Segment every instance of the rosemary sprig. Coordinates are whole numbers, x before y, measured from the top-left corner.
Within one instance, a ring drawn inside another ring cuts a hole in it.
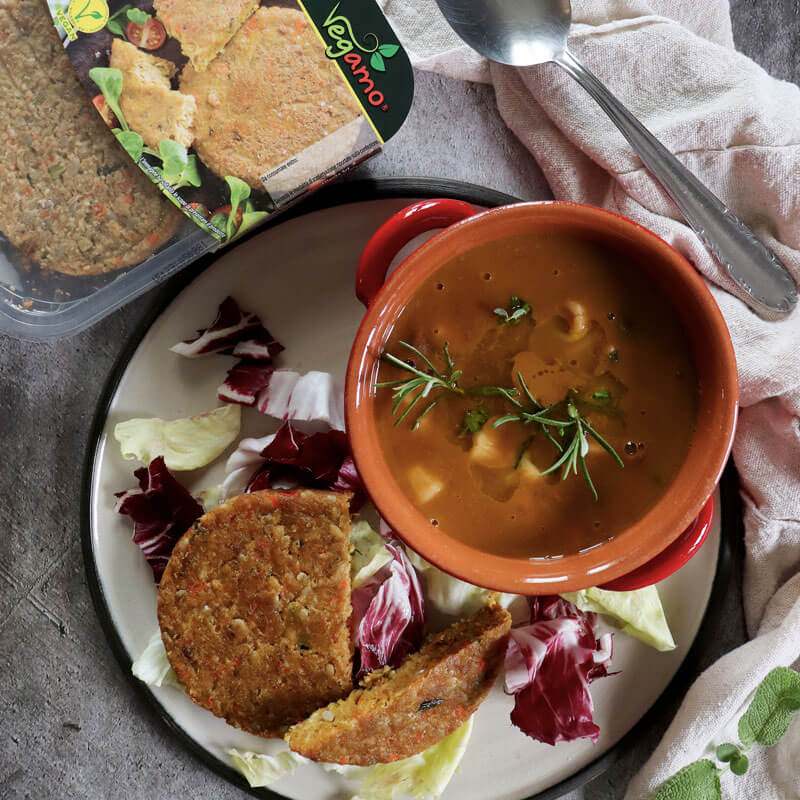
[[[446,373],[440,372],[427,356],[415,347],[403,341],[398,343],[409,350],[426,364],[430,371],[424,371],[389,353],[384,353],[382,358],[389,363],[412,374],[412,378],[376,383],[377,388],[391,387],[393,397],[392,414],[396,416],[394,426],[399,425],[410,413],[420,400],[426,399],[434,389],[444,390],[445,393],[464,394],[464,390],[457,385],[463,371],[456,369],[449,350],[449,343],[445,342],[443,349],[443,357],[446,367]],[[440,395],[427,404],[414,420],[411,430],[416,430],[419,426],[420,422],[438,403],[443,395]]]
[[[494,386],[479,386],[468,389],[468,394],[475,396],[502,396],[518,408],[523,408],[516,398],[519,393],[517,389]]]
[[[547,469],[539,474],[543,476],[550,474],[562,467],[562,481],[571,474],[582,475],[596,502],[598,494],[590,475],[585,459],[589,449],[588,437],[595,439],[612,457],[620,467],[624,467],[622,460],[611,445],[600,435],[582,415],[571,398],[543,407],[530,392],[521,374],[517,373],[517,377],[527,402],[525,406],[517,402],[520,411],[499,418],[492,424],[495,428],[510,422],[520,422],[524,424],[536,424],[547,438],[556,448],[559,454],[555,462]],[[557,419],[554,413],[561,405],[565,405],[567,420]],[[553,437],[549,428],[555,428],[562,439],[563,444]],[[516,464],[518,466],[527,447],[521,451]]]
[[[416,430],[422,420],[447,394],[502,397],[514,407],[514,411],[495,420],[492,426],[496,428],[513,422],[536,426],[558,452],[555,462],[539,475],[545,476],[561,469],[563,481],[571,474],[582,476],[596,501],[598,494],[585,460],[589,450],[589,438],[595,439],[620,467],[624,467],[623,461],[613,448],[594,428],[578,407],[583,401],[572,393],[564,400],[545,406],[538,402],[525,382],[521,373],[516,373],[520,389],[491,386],[480,386],[466,390],[458,384],[463,372],[456,368],[449,350],[449,343],[444,343],[442,356],[446,369],[443,373],[420,350],[405,342],[398,343],[420,359],[427,368],[427,372],[387,352],[381,357],[390,364],[411,374],[410,378],[375,383],[378,388],[391,388],[393,397],[392,412],[396,426],[409,416],[420,400],[426,400],[435,389],[439,394],[428,403],[414,419],[411,429]],[[460,433],[476,433],[488,419],[488,412],[480,405],[466,413]],[[533,437],[528,437],[521,446],[514,468],[518,468]],[[607,392],[596,398],[602,402],[609,399]]]

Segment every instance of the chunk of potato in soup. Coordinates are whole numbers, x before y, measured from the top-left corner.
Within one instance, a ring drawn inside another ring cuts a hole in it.
[[[544,557],[575,553],[612,538],[643,517],[666,491],[685,459],[696,421],[698,384],[689,343],[673,307],[627,257],[603,244],[556,233],[532,233],[491,243],[458,256],[421,286],[400,316],[383,350],[426,372],[426,363],[400,343],[412,344],[446,375],[444,347],[448,342],[462,394],[435,387],[398,424],[394,424],[414,391],[393,411],[393,388],[376,387],[375,413],[378,432],[387,463],[407,498],[442,531],[484,551],[511,557]],[[542,475],[560,456],[574,432],[514,419],[494,427],[501,418],[521,411],[510,399],[499,395],[472,394],[479,387],[517,388],[516,401],[531,405],[520,388],[519,374],[540,407],[550,407],[549,416],[569,423],[568,404],[620,455],[624,468],[589,434],[582,451],[598,500],[579,469],[562,480],[563,467]],[[377,381],[405,381],[415,376],[383,360]],[[437,404],[420,418],[419,414],[438,398]]]

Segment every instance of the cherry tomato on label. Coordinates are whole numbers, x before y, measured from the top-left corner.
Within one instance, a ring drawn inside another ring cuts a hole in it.
[[[210,215],[208,210],[206,206],[201,203],[193,202],[188,204],[190,208],[194,209],[196,211],[206,220],[210,219]]]
[[[115,116],[108,104],[103,94],[98,94],[92,98],[92,102],[106,124],[111,128],[115,127]]]
[[[127,37],[131,43],[146,50],[154,50],[160,48],[164,43],[166,39],[166,32],[164,26],[159,20],[151,18],[143,26],[132,21],[127,24],[125,31]]]
[[[211,219],[217,214],[230,214],[232,208],[230,204],[227,204],[216,209],[211,215]],[[238,229],[241,224],[243,216],[243,210],[241,205],[237,210],[234,220],[235,228]]]

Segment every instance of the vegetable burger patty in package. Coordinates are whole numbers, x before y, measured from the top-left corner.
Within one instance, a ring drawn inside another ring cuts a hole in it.
[[[78,275],[101,274],[139,263],[174,235],[183,217],[130,158],[110,134],[78,80],[43,0],[8,0],[0,8],[0,93],[3,99],[0,127],[4,147],[0,148],[0,230],[27,260],[47,271]]]

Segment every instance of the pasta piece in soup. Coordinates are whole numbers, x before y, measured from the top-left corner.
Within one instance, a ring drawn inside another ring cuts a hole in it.
[[[419,503],[424,504],[428,503],[441,493],[445,485],[433,475],[424,466],[416,465],[409,469],[408,474],[409,482],[415,494],[416,499]]]
[[[563,307],[562,314],[567,323],[567,329],[565,333],[565,338],[569,341],[576,341],[587,335],[590,329],[591,321],[589,314],[585,306],[581,303],[575,300],[568,300]]]

